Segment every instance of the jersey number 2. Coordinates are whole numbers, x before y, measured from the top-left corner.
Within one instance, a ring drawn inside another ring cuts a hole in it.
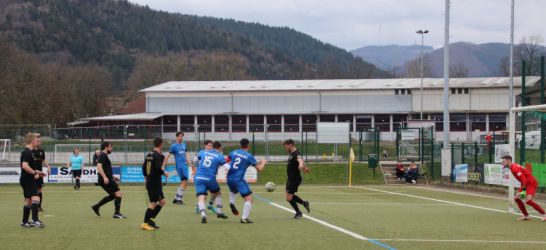
[[[236,158],[234,162],[233,167],[234,169],[238,169],[238,166],[241,162],[241,158]]]

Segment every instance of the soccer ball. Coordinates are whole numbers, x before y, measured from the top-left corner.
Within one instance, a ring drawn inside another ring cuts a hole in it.
[[[276,185],[272,182],[267,182],[265,185],[265,189],[267,192],[271,192],[275,191]]]

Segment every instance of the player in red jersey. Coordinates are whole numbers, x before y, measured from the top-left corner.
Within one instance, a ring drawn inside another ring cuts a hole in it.
[[[512,162],[512,158],[510,155],[502,156],[502,164],[506,167],[510,168],[513,175],[521,184],[521,186],[515,199],[515,201],[523,215],[523,216],[517,220],[530,220],[528,213],[524,204],[522,200],[525,200],[525,203],[531,206],[543,216],[542,222],[546,222],[546,217],[545,212],[542,207],[532,200],[538,187],[538,183],[529,170],[518,164]]]

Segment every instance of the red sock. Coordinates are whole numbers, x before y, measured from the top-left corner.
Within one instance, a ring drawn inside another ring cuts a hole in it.
[[[523,215],[528,216],[528,213],[522,200],[520,199],[515,199],[516,202],[520,210],[523,214]]]
[[[545,212],[541,207],[541,206],[536,203],[532,200],[528,200],[526,203],[531,206],[537,211],[544,216]]]

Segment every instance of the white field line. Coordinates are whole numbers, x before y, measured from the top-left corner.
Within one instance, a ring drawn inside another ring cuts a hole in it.
[[[313,205],[373,205],[384,206],[382,205],[391,206],[456,206],[452,204],[429,203],[361,203],[353,202],[355,203],[347,202],[312,202]]]
[[[546,244],[546,241],[522,241],[500,240],[482,240],[460,239],[407,239],[374,239],[377,240],[381,241],[408,242],[427,242],[456,243],[463,243],[467,242],[472,243],[495,243],[516,244]]]
[[[353,188],[363,189],[365,190],[381,192],[382,193],[398,195],[408,197],[422,199],[432,201],[449,204],[455,205],[472,208],[490,211],[509,214],[519,214],[517,213],[513,213],[508,211],[497,209],[473,205],[457,202],[448,201],[421,196],[394,192],[377,189],[358,186],[353,186]],[[538,218],[542,218],[541,216],[529,215],[531,217]]]

